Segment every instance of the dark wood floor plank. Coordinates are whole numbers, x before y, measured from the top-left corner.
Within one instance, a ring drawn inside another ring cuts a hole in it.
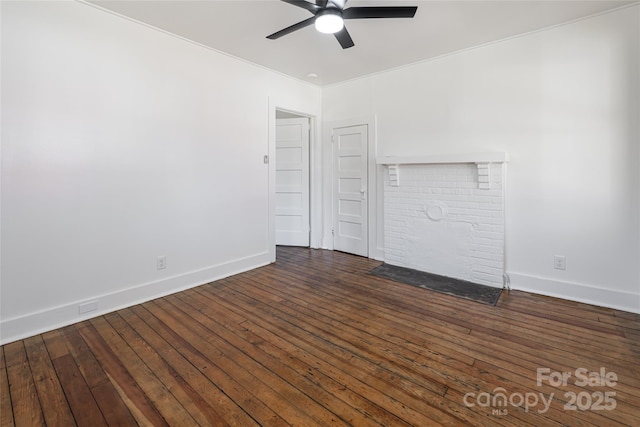
[[[267,309],[273,322],[278,322],[290,328],[296,325],[301,331],[301,335],[308,337],[317,337],[322,336],[321,342],[328,339],[331,346],[325,350],[336,357],[342,358],[344,363],[350,366],[352,371],[369,378],[378,378],[378,386],[382,389],[389,389],[399,393],[404,393],[404,402],[408,399],[415,403],[415,410],[426,412],[432,417],[436,417],[433,421],[444,423],[455,421],[446,417],[438,418],[438,411],[433,409],[427,410],[424,406],[428,401],[436,407],[442,406],[442,399],[437,394],[429,390],[430,384],[426,373],[410,378],[411,374],[402,374],[390,365],[385,366],[384,360],[385,356],[369,353],[347,348],[351,345],[333,336],[326,330],[321,331],[315,330],[299,317],[294,314],[275,311]],[[246,302],[255,310],[259,309],[261,302],[264,298]],[[243,298],[240,293],[233,292],[230,299],[238,300]],[[314,322],[311,313],[308,317],[308,322]],[[414,370],[408,365],[403,366],[409,371]],[[217,296],[223,295],[218,291]],[[438,389],[441,394],[443,389]],[[380,349],[384,354],[384,348]],[[393,375],[394,370],[397,375]]]
[[[378,367],[384,366],[401,379],[406,373],[416,381],[416,385],[440,395],[444,395],[447,387],[437,379],[428,377],[416,378],[412,374],[415,365],[414,361],[419,354],[408,351],[378,337],[381,331],[375,327],[375,323],[363,324],[364,319],[355,319],[351,318],[346,321],[339,315],[331,311],[318,306],[302,306],[295,303],[296,297],[287,294],[288,301],[278,304],[277,311],[279,316],[286,316],[289,320],[307,318],[308,332],[331,338],[332,343],[337,343],[351,354],[358,354],[363,358],[377,364]],[[255,288],[256,283],[243,282],[234,288],[238,290],[245,290],[249,289],[264,301],[269,298],[270,294],[262,289]],[[285,294],[283,292],[278,298],[282,299]],[[275,288],[271,292],[278,292]],[[401,349],[400,353],[394,350]],[[358,329],[354,325],[363,328]],[[247,293],[243,294],[248,297]]]
[[[73,357],[93,395],[108,425],[134,425],[136,421],[131,412],[122,399],[121,395],[111,382],[101,366],[82,338],[76,326],[72,325],[61,330],[66,340],[69,351]]]
[[[567,341],[571,340],[571,334],[566,333],[563,339],[554,339],[555,345],[549,345],[549,336],[541,332],[533,333],[522,326],[513,333],[508,332],[514,328],[511,318],[504,322],[477,322],[486,326],[473,328],[476,332],[481,331],[485,334],[494,334],[497,330],[503,336],[509,333],[508,339],[514,340],[533,347],[528,351],[537,351],[540,341],[557,351],[563,352],[568,346]],[[449,320],[455,322],[463,321],[472,328],[471,322],[483,319],[475,315],[471,318],[460,313],[451,303],[457,299],[447,296],[437,296],[440,300],[441,304],[437,307],[430,306],[429,311],[425,316],[436,316],[444,321]],[[611,368],[618,368],[620,363],[628,364],[628,360],[633,358],[633,353],[621,356],[617,350],[602,350],[602,344],[594,347],[591,331],[583,332],[584,336],[575,353],[588,354],[607,352],[612,358]],[[421,309],[417,307],[410,301],[418,300],[413,293],[422,291],[412,287],[401,285],[394,292],[394,296],[400,296],[404,293],[408,292],[410,296],[403,305],[403,311],[414,311]],[[485,313],[492,308],[484,306],[473,309]],[[349,282],[340,280],[340,285],[349,286]],[[494,310],[494,317],[501,315],[499,310]],[[532,319],[528,319],[526,324],[535,323]],[[530,340],[523,340],[521,336],[528,336]],[[556,329],[562,330],[562,325],[556,325]],[[572,353],[567,350],[566,354],[570,357]],[[452,308],[443,309],[444,305]],[[395,303],[398,307],[399,300]],[[428,292],[433,295],[433,292]]]
[[[478,346],[470,346],[469,341],[470,337],[461,336],[457,339],[460,343],[458,350],[462,352],[469,351],[468,355],[483,359],[483,353],[488,353],[486,356],[488,361],[494,360],[496,356],[501,357],[507,352],[506,356],[509,356],[509,359],[519,361],[524,357],[525,359],[531,355],[531,348],[524,348],[521,353],[508,354],[512,349],[508,348],[501,350],[504,344],[497,343],[495,338],[488,340],[479,340]],[[394,331],[400,330],[404,327],[402,324],[394,323],[394,318],[402,318],[401,314],[391,312],[388,317],[383,310],[377,309],[375,319],[383,320],[387,325],[391,326]],[[420,328],[420,319],[414,319],[406,318],[405,324],[415,328],[424,337],[432,336],[437,333],[434,328]],[[456,335],[455,331],[450,331],[448,334],[435,337],[435,339],[453,339]],[[354,298],[346,298],[343,294],[337,297],[344,301]],[[450,362],[441,359],[440,362],[447,364]],[[429,340],[426,344],[432,345],[433,340]],[[539,362],[539,356],[533,356]],[[534,364],[533,370],[535,373],[535,366],[539,366]],[[371,322],[377,321],[372,318]],[[529,367],[529,372],[533,369]],[[326,298],[325,294],[322,298]],[[352,318],[349,322],[353,322]],[[443,341],[439,340],[440,344]]]
[[[249,426],[256,423],[218,387],[197,368],[193,365],[168,342],[131,309],[126,309],[118,312],[131,328],[144,338],[148,345],[160,355],[166,367],[177,380],[185,382],[184,388],[198,407],[207,417],[212,425],[220,425]]]
[[[388,389],[389,385],[383,381],[377,378],[358,371],[355,367],[335,356],[331,348],[322,348],[316,347],[299,338],[289,336],[290,340],[299,348],[303,349],[301,354],[295,353],[301,358],[313,354],[317,355],[317,361],[316,366],[320,366],[323,372],[335,380],[342,383],[355,392],[370,399],[375,403],[396,416],[402,420],[416,420],[421,421],[412,425],[433,425],[438,424],[434,419],[409,407],[392,397],[379,392],[382,390]],[[242,324],[255,334],[258,329],[252,328],[252,322],[248,321]],[[270,325],[270,328],[278,329],[278,326]],[[353,377],[348,373],[354,373]],[[290,350],[295,352],[298,350]]]
[[[478,388],[484,391],[489,391],[499,387],[508,387],[509,383],[505,382],[499,372],[494,375],[482,370],[479,370],[475,367],[457,365],[453,368],[441,363],[436,364],[430,362],[417,364],[424,371],[426,367],[431,374],[437,377],[444,382],[448,382],[450,386],[457,386],[459,390],[470,391]],[[368,339],[375,348],[383,348],[390,344],[378,339],[373,335]],[[561,420],[565,418],[563,412],[557,412],[555,406],[550,414]],[[357,318],[353,318],[354,314],[344,313],[343,316],[350,316],[348,324],[358,324]],[[534,387],[534,383],[529,383],[529,386],[522,387],[528,392],[535,392]],[[376,331],[376,328],[370,324],[368,326],[363,323],[360,323],[363,329]],[[346,336],[345,330],[346,324],[340,328],[342,336]],[[321,318],[320,313],[313,313],[312,318]],[[389,354],[385,354],[384,359],[394,359]],[[523,414],[523,418],[531,418],[528,416]],[[400,347],[400,352],[407,349]],[[289,296],[290,301],[296,298]],[[324,323],[330,324],[330,322],[325,320]],[[411,354],[407,350],[406,354]],[[354,342],[353,337],[350,341]],[[567,422],[569,418],[567,415]]]
[[[148,367],[148,371],[153,373],[173,396],[182,407],[181,409],[187,412],[190,416],[185,420],[180,420],[181,425],[196,423],[200,425],[218,425],[222,426],[227,425],[223,419],[219,417],[212,419],[209,416],[216,413],[208,414],[203,413],[196,401],[194,394],[188,393],[187,386],[180,376],[176,375],[172,369],[167,365],[159,354],[136,332],[125,322],[119,314],[114,313],[105,316],[106,320],[110,323],[114,330],[120,334],[124,342],[128,343],[131,348],[137,355]],[[145,368],[141,373],[148,375]],[[174,422],[166,417],[171,425]],[[172,412],[172,408],[169,408],[169,412]]]
[[[349,393],[343,384],[337,382],[316,369],[313,365],[293,356],[290,348],[283,350],[258,337],[242,325],[246,319],[206,298],[198,297],[198,293],[184,293],[177,297],[204,314],[211,310],[210,321],[218,323],[217,318],[230,319],[237,318],[232,322],[224,322],[224,328],[230,331],[229,338],[244,351],[272,371],[299,389],[312,399],[323,405],[328,411],[337,415],[350,425],[358,425],[364,417],[368,417],[372,413],[376,415],[372,421],[381,425],[387,425],[391,424],[401,426],[403,422],[355,393]]]
[[[258,424],[277,426],[287,426],[286,421],[260,400],[254,397],[251,388],[246,388],[229,374],[219,367],[215,362],[218,351],[214,351],[210,354],[204,354],[194,347],[190,340],[185,339],[186,335],[181,328],[172,329],[175,322],[161,314],[157,318],[150,310],[150,304],[146,304],[144,309],[137,307],[133,308],[134,312],[138,315],[161,336],[166,336],[176,350],[203,373],[208,379],[222,390],[226,395],[249,415]],[[163,322],[163,318],[170,323]]]
[[[0,427],[12,427],[15,425],[13,415],[9,386],[4,353],[4,347],[0,347]]]
[[[170,296],[0,347],[0,382],[1,404],[0,425],[61,425],[184,425],[245,426],[324,425],[383,426],[462,425],[487,426],[636,426],[640,409],[640,315],[517,291],[503,292],[496,306],[487,306],[387,280],[367,273],[381,262],[338,252],[279,246],[276,263]],[[577,385],[575,377],[562,386],[536,382],[537,368],[573,373],[578,368],[616,372],[616,385]],[[490,399],[498,393],[554,397],[545,412],[513,403],[506,406],[468,404],[466,398],[483,394]],[[615,410],[566,410],[572,393],[593,400],[599,392],[615,392]]]
[[[291,333],[291,329],[286,326],[281,330],[273,321],[265,324],[265,319],[260,316],[247,315],[250,319],[242,322],[242,326],[252,335],[256,337],[254,342],[261,346],[271,345],[301,360],[307,361],[314,369],[317,374],[322,374],[339,384],[345,384],[338,394],[347,400],[351,398],[358,399],[373,399],[364,406],[358,402],[354,406],[366,409],[366,417],[376,416],[372,420],[381,420],[386,425],[398,425],[405,420],[411,420],[410,425],[432,425],[435,421],[422,418],[405,406],[387,396],[380,396],[379,390],[371,386],[378,386],[384,389],[385,385],[379,381],[373,381],[365,374],[360,373],[348,362],[344,362],[335,357],[335,352],[331,347],[325,348],[309,335],[303,332],[299,335]],[[243,308],[235,306],[232,301],[225,301],[220,298],[209,298],[204,290],[201,295],[208,300],[207,305],[219,304],[226,316],[235,310],[239,313],[243,312]],[[470,418],[475,425],[484,425],[485,420],[472,414]],[[388,417],[387,413],[395,414],[395,418],[385,421]],[[470,414],[457,414],[464,420]],[[369,405],[376,403],[373,408]]]
[[[30,367],[24,345],[24,341],[17,341],[4,346],[5,360],[12,405],[13,411],[13,418],[16,426],[23,426],[44,425],[44,418]]]
[[[144,425],[165,426],[169,425],[151,402],[150,398],[144,393],[129,372],[127,368],[104,340],[91,322],[87,321],[76,325],[78,331],[93,353],[103,368],[110,381],[113,385],[131,413],[139,424]]]
[[[573,340],[573,334],[577,334],[572,325],[559,323],[544,324],[545,321],[550,322],[547,318],[528,319],[525,314],[515,317],[513,312],[509,312],[509,316],[505,318],[505,322],[499,322],[502,311],[497,311],[488,306],[481,306],[474,309],[473,318],[468,318],[463,315],[453,320],[459,325],[470,328],[473,326],[473,322],[484,318],[488,322],[482,322],[483,330],[507,327],[514,331],[514,335],[518,336],[523,329],[530,335],[543,335],[548,345],[554,345],[558,348],[565,348],[570,347]],[[439,302],[437,309],[431,307],[431,315],[443,320],[451,316],[457,309],[454,297],[444,295],[429,291],[425,291],[431,294],[430,298]],[[612,340],[611,345],[604,347],[593,344],[586,344],[591,346],[591,351],[606,351],[611,357],[620,359],[622,361],[626,360],[634,352],[628,352],[626,346],[619,346]],[[399,284],[389,280],[383,279],[379,283],[387,283],[394,288],[395,295],[411,295],[418,291],[423,291],[407,285]],[[355,273],[344,273],[340,278],[340,284],[350,285],[349,277]],[[319,280],[324,273],[320,272],[305,275]],[[592,340],[600,332],[590,327],[589,333]],[[286,266],[287,271],[299,271],[299,265]],[[609,330],[604,336],[609,338],[614,331],[616,335],[621,336],[621,332]],[[596,321],[594,324],[601,328],[601,323]],[[354,274],[358,279],[363,276],[360,274]],[[581,349],[586,345],[582,342]],[[414,305],[409,301],[409,306]]]
[[[70,354],[65,355],[52,360],[53,365],[60,380],[60,382],[65,391],[70,409],[72,412],[77,425],[83,427],[102,426],[106,426],[107,424],[92,394],[74,360]]]
[[[197,424],[194,418],[172,393],[172,386],[163,383],[147,364],[145,360],[141,359],[133,350],[132,346],[138,347],[145,344],[138,338],[136,342],[129,343],[123,339],[108,320],[117,314],[111,314],[104,317],[97,318],[90,320],[93,326],[105,342],[126,368],[129,374],[169,425],[193,425]]]
[[[624,387],[624,385],[620,385],[619,383],[618,387]],[[496,354],[500,354],[499,349]],[[620,388],[618,388],[618,391],[620,391]],[[491,338],[488,339],[491,340]],[[531,346],[534,347],[534,345]],[[581,352],[580,354],[582,354]],[[490,341],[489,340],[489,342],[490,342]],[[535,343],[534,342],[534,344],[535,344]],[[599,357],[599,356],[598,355],[598,357]],[[574,369],[575,369],[575,368],[574,367]],[[535,380],[534,379],[534,381],[535,381]],[[635,390],[635,389],[634,388],[634,390]],[[621,408],[622,408],[622,407],[621,406]]]
[[[458,361],[468,365],[473,364],[475,354],[469,352],[466,345],[458,346],[446,339],[439,339],[453,335],[465,338],[471,329],[461,329],[448,325],[444,322],[435,322],[427,316],[416,317],[410,313],[404,313],[393,308],[392,304],[386,305],[379,296],[362,294],[357,296],[342,292],[338,289],[328,289],[324,287],[322,292],[317,292],[326,305],[332,307],[349,317],[349,322],[358,322],[357,317],[358,313],[364,313],[366,325],[361,325],[363,328],[370,324],[377,324],[389,328],[385,333],[385,338],[396,344],[414,346],[417,352],[421,352],[423,357],[428,357],[438,362],[454,364]],[[367,311],[367,307],[375,307],[375,316]],[[271,286],[271,282],[263,281],[263,286]],[[295,287],[296,283],[292,283],[287,288]],[[299,282],[299,278],[292,279]]]
[[[420,400],[429,401],[429,397],[423,386],[425,385],[421,378],[437,376],[444,380],[460,382],[459,387],[467,390],[490,389],[506,385],[495,381],[490,384],[479,384],[477,379],[471,374],[462,370],[455,371],[444,368],[433,369],[432,366],[420,366],[420,372],[409,365],[404,365],[404,371],[395,371],[391,378],[401,378],[406,385],[394,387],[400,389],[404,388],[410,394],[420,391]],[[376,357],[386,362],[377,364],[374,370],[369,370],[366,364],[362,364],[360,360],[354,358],[349,361],[353,367],[370,375],[385,376],[385,372],[381,368],[389,369],[391,361],[398,360],[390,354],[383,352]],[[385,344],[370,336],[367,340],[371,342],[372,348],[385,349]],[[335,330],[340,330],[340,337],[346,338],[350,336],[346,331],[346,325],[341,326],[335,325]],[[314,322],[316,318],[321,318],[320,314],[308,312],[309,322]],[[358,349],[348,348],[346,354],[361,354]],[[350,337],[347,342],[342,341],[342,345],[350,346],[348,342],[358,342],[354,337]],[[324,337],[331,336],[330,330],[323,330],[319,333]],[[436,406],[442,405],[442,399],[430,400]],[[305,328],[306,333],[310,335],[317,334],[313,329]],[[334,336],[331,341],[339,341],[342,339]],[[235,291],[239,290],[239,282],[236,282]],[[464,408],[457,407],[457,413],[461,412]],[[454,402],[452,406],[458,406],[459,402]],[[262,302],[267,296],[262,294]],[[290,319],[290,322],[295,323],[295,319]],[[300,311],[301,316],[307,314]],[[330,324],[326,319],[323,323]],[[340,355],[340,349],[335,353]],[[445,422],[441,418],[438,422]],[[431,416],[435,414],[432,409]],[[456,379],[454,372],[458,374]],[[518,415],[517,411],[514,415]]]
[[[47,425],[57,425],[74,426],[76,425],[72,412],[67,404],[67,400],[41,335],[38,335],[24,340],[25,347],[30,367],[43,412],[44,419]]]
[[[335,307],[338,312],[349,317],[349,322],[359,322],[357,315],[364,315],[366,324],[359,323],[363,329],[374,323],[387,327],[391,331],[386,331],[386,337],[397,344],[402,343],[408,345],[418,342],[424,337],[424,329],[432,330],[437,329],[446,333],[460,333],[464,335],[469,333],[470,329],[452,327],[443,323],[435,322],[431,319],[424,323],[424,328],[420,327],[421,323],[419,318],[409,316],[403,317],[399,315],[398,311],[383,305],[379,297],[362,293],[356,297],[333,287],[326,287],[321,291],[317,291],[304,287],[309,282],[298,276],[287,276],[285,272],[283,276],[292,278],[291,284],[281,291],[286,292],[295,288],[302,291],[304,295],[295,300],[302,302],[316,295],[319,306]],[[428,355],[435,361],[454,363],[455,360],[468,365],[473,365],[474,358],[452,348],[440,348],[437,344],[432,342],[428,349]],[[252,280],[259,280],[261,288],[279,289],[279,283],[276,277],[265,271],[263,276],[273,278],[273,280],[265,280],[256,276],[250,276]],[[417,345],[415,350],[424,353],[425,345]],[[376,306],[375,317],[367,308]],[[393,330],[393,334],[388,333]]]
[[[170,307],[170,302],[165,299],[155,300],[154,314],[165,313],[171,313],[175,322],[192,324],[191,329],[183,332],[194,342],[194,346],[202,351],[216,356],[216,363],[228,372],[236,372],[235,379],[249,390],[259,399],[270,407],[275,408],[277,413],[286,421],[291,424],[312,425],[328,425],[340,422],[335,418],[324,412],[318,412],[315,402],[304,398],[292,387],[271,372],[263,368],[254,360],[234,347],[215,331],[204,327],[201,323],[190,320],[187,313],[176,306]]]
[[[65,337],[64,337],[61,329],[58,329],[42,334],[43,341],[44,341],[51,360],[53,360],[69,354],[69,350],[67,346]]]
[[[290,385],[290,395],[299,395],[300,402],[296,404],[297,399],[289,399],[289,402],[303,409],[305,413],[313,417],[316,423],[337,424],[347,424],[352,425],[352,421],[358,414],[352,407],[345,405],[340,399],[336,399],[319,385],[317,378],[299,374],[310,368],[309,366],[300,366],[300,370],[291,369],[291,360],[279,360],[244,338],[244,330],[239,327],[234,329],[234,323],[225,322],[221,323],[217,322],[218,312],[208,316],[203,312],[208,309],[198,301],[188,298],[188,292],[183,295],[172,297],[170,302],[175,305],[180,304],[182,310],[190,312],[194,319],[201,323],[211,330],[215,330],[217,335],[255,362],[259,366],[263,367],[285,383]],[[186,308],[182,303],[190,305]],[[245,366],[250,368],[251,362]],[[189,307],[199,307],[195,310]]]
[[[64,337],[68,352],[73,356],[88,386],[93,389],[109,382],[109,379],[104,370],[91,351],[81,336],[75,324],[67,327],[60,329],[61,335]]]

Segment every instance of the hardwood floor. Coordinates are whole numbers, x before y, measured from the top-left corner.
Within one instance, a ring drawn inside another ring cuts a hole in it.
[[[435,425],[570,426],[640,425],[640,316],[633,314],[519,292],[504,293],[495,308],[366,275],[378,262],[337,252],[279,247],[277,263],[193,289],[0,347],[1,426],[50,425],[54,426],[147,425],[161,426],[342,425],[430,426]],[[591,384],[581,385],[581,367],[589,371]],[[565,385],[554,383],[562,372],[571,373]],[[537,369],[549,368],[541,384],[537,385]]]

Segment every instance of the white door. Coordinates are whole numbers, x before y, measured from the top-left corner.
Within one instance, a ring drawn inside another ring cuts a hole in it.
[[[295,118],[293,119],[277,119],[276,124],[276,202],[275,210],[276,238],[276,245],[303,246],[309,246],[310,242],[309,197],[309,118]]]
[[[367,192],[368,173],[367,164],[368,131],[367,124],[340,128],[334,128],[332,135],[334,158],[334,249],[363,256],[368,256],[368,221]]]

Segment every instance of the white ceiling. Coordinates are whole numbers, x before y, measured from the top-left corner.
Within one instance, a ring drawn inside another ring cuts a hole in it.
[[[241,0],[229,1],[207,0],[192,1],[182,0],[88,0],[94,4],[251,62],[318,85],[326,85],[393,68],[595,14],[638,1],[588,1],[577,0],[501,1],[349,0],[347,7],[360,6],[407,5],[419,7],[414,19],[389,19],[347,20],[346,25],[355,43],[354,47],[343,50],[333,36],[319,33],[311,26],[275,40],[266,39],[267,35],[310,17],[310,11],[276,0]],[[306,77],[310,73],[317,73],[317,78]]]

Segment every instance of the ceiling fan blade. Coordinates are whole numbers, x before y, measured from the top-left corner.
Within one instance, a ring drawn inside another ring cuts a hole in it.
[[[346,27],[342,27],[344,28],[338,32],[334,34],[336,38],[344,50],[345,49],[355,46],[354,45],[354,43]]]
[[[274,40],[291,33],[298,30],[306,27],[313,24],[316,18],[315,16],[314,16],[307,19],[270,35],[265,38]]]
[[[316,0],[316,5],[320,7],[321,8],[326,8],[328,0]]]
[[[359,19],[382,18],[413,18],[417,10],[417,6],[404,7],[400,6],[392,7],[372,7],[353,7],[343,10],[343,19]]]
[[[311,12],[315,15],[318,11],[322,9],[321,7],[316,4],[310,3],[304,0],[280,0],[282,1],[305,9]]]

